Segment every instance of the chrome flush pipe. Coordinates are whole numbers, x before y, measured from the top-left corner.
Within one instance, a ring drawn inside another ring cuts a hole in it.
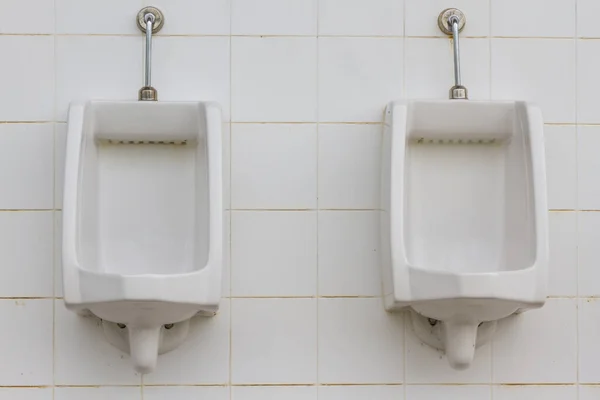
[[[450,99],[468,99],[468,92],[466,87],[462,85],[460,61],[460,56],[459,33],[464,27],[466,19],[463,13],[457,9],[451,8],[443,11],[438,18],[438,25],[441,31],[446,34],[452,36],[453,44],[454,70],[454,85],[450,90],[449,95]]]
[[[160,30],[164,23],[164,17],[161,11],[154,7],[145,7],[137,14],[137,24],[139,29],[145,33],[145,52],[144,75],[144,86],[139,90],[138,97],[139,101],[157,101],[158,98],[157,91],[151,84],[152,61],[152,35]]]

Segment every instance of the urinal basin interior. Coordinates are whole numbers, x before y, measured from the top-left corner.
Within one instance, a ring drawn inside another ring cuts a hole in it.
[[[86,105],[83,124],[82,156],[80,162],[80,188],[77,195],[79,210],[77,217],[77,249],[81,267],[95,272],[125,275],[166,274],[179,274],[192,272],[206,265],[209,247],[208,160],[204,109],[193,103],[91,102]]]
[[[529,137],[525,133],[518,102],[491,102],[441,101],[437,102],[414,102],[408,107],[404,173],[404,245],[408,264],[419,269],[449,273],[485,273],[520,270],[531,267],[535,260],[536,241]]]

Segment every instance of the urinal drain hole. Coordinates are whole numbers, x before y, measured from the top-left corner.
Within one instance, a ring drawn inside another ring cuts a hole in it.
[[[431,326],[435,326],[437,325],[439,321],[435,319],[431,318],[428,318],[428,321]]]
[[[125,329],[126,327],[126,325],[122,323],[117,323],[117,326],[121,329]]]
[[[168,330],[169,329],[173,328],[174,324],[170,323],[172,324],[166,324],[165,323],[164,328]]]

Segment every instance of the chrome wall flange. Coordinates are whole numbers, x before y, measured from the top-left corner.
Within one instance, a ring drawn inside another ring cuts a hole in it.
[[[154,20],[152,26],[152,33],[156,33],[160,31],[164,24],[164,16],[162,12],[156,7],[149,6],[143,8],[138,12],[136,20],[138,28],[144,33],[146,33],[146,15],[150,14],[154,16]]]
[[[462,11],[458,9],[454,8],[448,8],[441,12],[438,18],[438,25],[440,29],[444,34],[449,35],[453,34],[452,30],[451,17],[455,17],[458,18],[458,29],[461,33],[466,23],[466,17]]]

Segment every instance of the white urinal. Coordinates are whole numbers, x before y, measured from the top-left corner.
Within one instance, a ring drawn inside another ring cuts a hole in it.
[[[158,354],[173,349],[185,339],[190,318],[198,313],[215,315],[221,294],[221,274],[223,251],[221,112],[217,105],[209,103],[129,102],[93,101],[70,106],[68,123],[63,214],[63,266],[64,298],[67,308],[80,313],[90,312],[102,319],[107,340],[129,354],[136,370],[146,374],[154,369]]]
[[[546,188],[542,117],[539,108],[523,102],[442,100],[398,102],[390,103],[386,110],[382,156],[381,241],[385,306],[390,311],[409,307],[414,330],[424,343],[445,350],[449,363],[456,369],[466,369],[473,360],[475,348],[488,340],[494,331],[496,321],[517,312],[542,306],[546,297],[546,278],[548,263]]]

